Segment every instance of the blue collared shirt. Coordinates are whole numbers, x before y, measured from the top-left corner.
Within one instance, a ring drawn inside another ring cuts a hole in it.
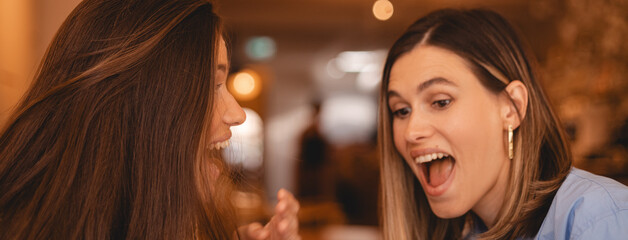
[[[628,239],[628,187],[612,179],[590,173],[573,167],[570,173],[558,190],[537,235],[534,239],[544,240],[549,239]]]

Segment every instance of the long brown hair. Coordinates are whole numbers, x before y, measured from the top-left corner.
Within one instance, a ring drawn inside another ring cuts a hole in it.
[[[0,239],[193,239],[225,239],[233,237],[235,229],[232,212],[221,188],[213,192],[198,190],[207,187],[201,182],[199,154],[203,135],[211,114],[216,59],[222,24],[207,0],[84,0],[74,10],[60,28],[43,59],[32,85],[0,136]],[[227,178],[218,178],[218,183],[228,182]]]
[[[470,213],[454,219],[440,219],[431,210],[422,189],[409,167],[395,148],[393,143],[391,113],[388,107],[387,91],[391,69],[396,60],[419,44],[435,46],[450,50],[463,58],[484,87],[497,94],[503,90],[511,80],[520,80],[527,87],[529,96],[528,106],[520,126],[515,132],[515,155],[511,165],[506,197],[498,215],[495,225],[478,237],[490,239],[509,239],[534,236],[540,227],[557,190],[571,168],[571,156],[562,127],[553,111],[539,84],[534,59],[511,25],[497,13],[487,10],[458,10],[446,9],[433,12],[415,22],[406,31],[393,45],[386,60],[380,94],[379,121],[378,129],[379,133],[381,177],[381,217],[385,239],[451,239],[461,238],[465,224],[472,223],[476,218]]]

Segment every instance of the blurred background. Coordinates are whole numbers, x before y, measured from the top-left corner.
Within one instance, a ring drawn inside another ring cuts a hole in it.
[[[464,8],[483,7],[498,11],[517,27],[533,50],[540,64],[543,85],[556,111],[568,131],[575,158],[575,166],[628,183],[628,36],[628,1],[624,0],[393,0],[217,0],[217,11],[224,19],[231,51],[232,69],[227,86],[247,112],[247,121],[234,129],[231,147],[225,153],[225,157],[242,178],[233,197],[235,205],[241,209],[242,221],[266,221],[271,214],[277,190],[285,188],[295,193],[301,202],[300,220],[303,239],[377,239],[377,204],[378,170],[376,140],[377,91],[387,50],[407,26],[426,13],[444,7]],[[79,0],[0,0],[0,126],[5,122],[12,108],[27,88],[39,62],[57,29]]]

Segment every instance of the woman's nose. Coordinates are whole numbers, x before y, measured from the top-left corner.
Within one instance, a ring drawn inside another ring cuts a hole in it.
[[[226,100],[227,101],[225,114],[223,115],[222,119],[224,123],[230,126],[236,126],[242,124],[246,119],[246,115],[244,111],[234,98],[229,93],[229,95]]]
[[[410,117],[409,122],[406,129],[405,136],[407,141],[416,143],[432,135],[434,132],[433,126],[427,118],[423,116],[419,116],[417,113],[413,113]]]

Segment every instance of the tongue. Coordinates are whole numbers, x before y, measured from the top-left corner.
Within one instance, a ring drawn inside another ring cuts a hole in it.
[[[433,186],[438,186],[444,183],[449,177],[452,171],[453,167],[453,160],[449,157],[440,160],[436,160],[432,161],[429,167],[429,184]]]

